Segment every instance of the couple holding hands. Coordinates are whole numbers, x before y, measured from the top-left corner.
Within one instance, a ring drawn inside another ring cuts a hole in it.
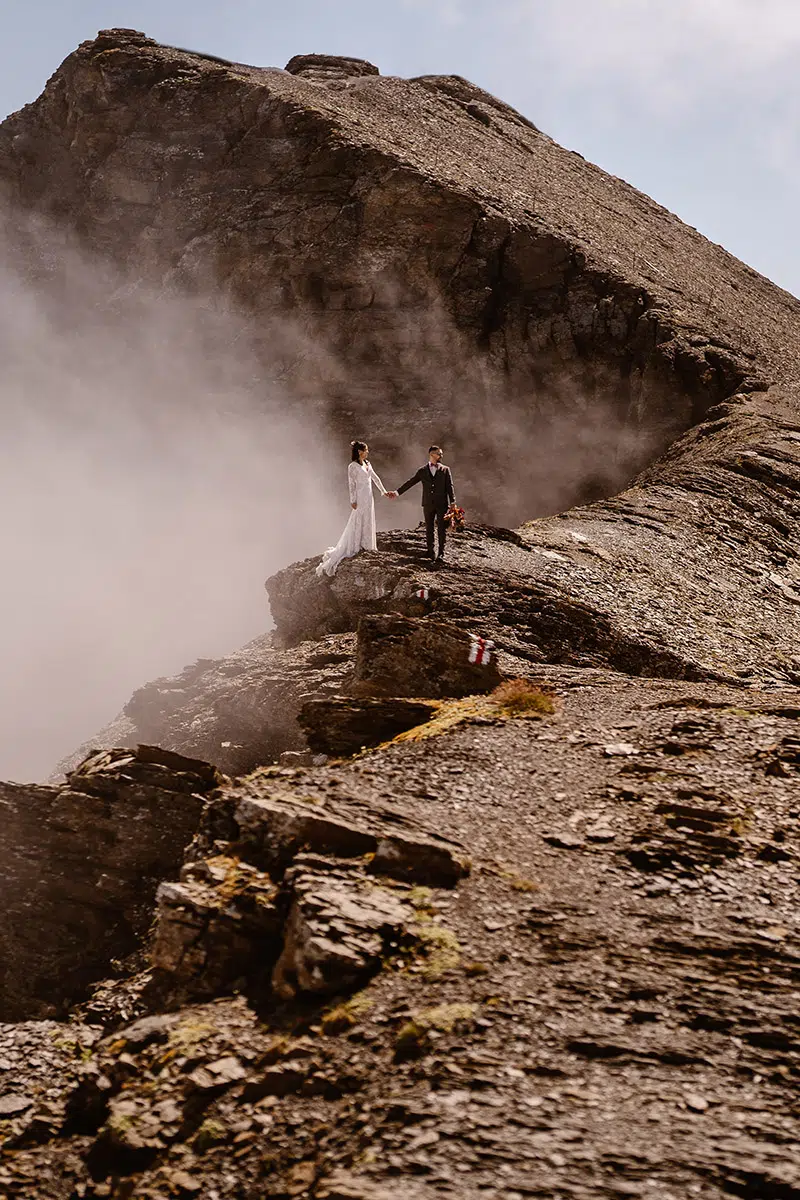
[[[377,549],[373,491],[373,484],[387,498],[394,499],[418,483],[422,484],[422,504],[426,527],[428,557],[443,562],[446,537],[446,517],[449,509],[455,509],[455,495],[450,469],[441,462],[442,450],[437,446],[430,446],[428,454],[428,462],[395,491],[387,491],[369,461],[369,447],[364,441],[352,441],[351,446],[351,461],[348,467],[348,482],[352,513],[338,543],[324,552],[316,574],[332,576],[343,559],[353,557],[363,549]],[[434,555],[434,525],[438,536],[438,554]]]

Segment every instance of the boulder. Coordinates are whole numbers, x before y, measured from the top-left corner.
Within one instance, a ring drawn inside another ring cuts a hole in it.
[[[408,536],[394,534],[391,539],[398,552],[390,557],[367,550],[341,563],[333,577],[319,578],[316,574],[317,559],[309,559],[291,565],[268,578],[265,583],[271,612],[282,644],[291,646],[328,635],[356,630],[360,618],[365,615],[397,612],[422,615],[429,606],[420,599],[419,593],[424,590],[424,567],[409,560],[405,551],[412,540]],[[385,539],[379,543],[383,549]]]
[[[418,828],[402,828],[392,814],[375,811],[364,805],[331,800],[326,804],[301,799],[287,789],[282,790],[272,778],[256,775],[228,789],[207,808],[198,834],[189,852],[189,860],[202,858],[216,850],[242,859],[280,879],[299,852],[310,851],[322,855],[356,859],[367,857],[368,872],[435,887],[451,887],[470,872],[470,860],[461,845]]]
[[[232,989],[238,980],[257,986],[273,965],[281,947],[282,921],[275,903],[277,888],[269,876],[240,861],[222,856],[186,864],[179,882],[163,882],[158,889],[156,919],[149,957],[155,972],[154,987],[173,1003],[191,998],[208,998]]]
[[[362,59],[320,54],[300,54],[292,57],[286,65],[285,70],[291,74],[317,80],[344,79],[380,75],[379,69],[367,61]]]
[[[441,620],[405,617],[391,615],[363,617],[359,624],[355,674],[355,686],[381,695],[427,697],[457,697],[490,691],[503,680],[492,645],[455,625]]]
[[[298,856],[296,863],[287,873],[285,885],[291,899],[283,950],[273,972],[273,986],[279,995],[289,998],[300,992],[316,994],[335,994],[355,988],[378,970],[384,957],[399,948],[401,937],[414,918],[414,909],[395,893],[388,890],[348,864],[341,868],[320,861],[314,856]]]
[[[263,794],[263,782],[256,776],[249,788],[226,789],[209,806],[177,881],[166,881],[158,887],[156,917],[150,945],[151,973],[142,980],[133,1004],[137,1011],[206,999],[235,989],[263,1000],[273,990],[284,999],[301,992],[323,994],[347,991],[373,973],[413,920],[414,911],[405,898],[411,883],[450,888],[471,869],[468,859],[455,844],[413,828],[397,831],[388,818],[367,810],[346,814],[278,792]],[[110,1014],[132,1004],[129,989],[112,988],[99,1007]],[[388,888],[381,876],[398,881]]]
[[[303,705],[298,718],[312,751],[328,755],[345,756],[357,753],[363,748],[377,745],[392,738],[398,734],[430,720],[437,710],[437,704],[401,698],[376,699],[349,697],[333,697],[329,699],[310,701]]]

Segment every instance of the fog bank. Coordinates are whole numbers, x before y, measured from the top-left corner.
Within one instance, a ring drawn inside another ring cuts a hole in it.
[[[324,425],[293,409],[291,387],[275,381],[253,353],[246,323],[218,297],[158,294],[130,284],[39,230],[28,231],[30,268],[22,269],[9,242],[0,246],[0,559],[3,583],[0,606],[0,778],[26,780],[44,777],[62,756],[107,722],[138,686],[157,676],[175,672],[198,657],[223,654],[270,627],[263,581],[269,572],[321,548],[330,529],[330,458]],[[299,332],[275,326],[276,358],[285,339],[296,349]]]

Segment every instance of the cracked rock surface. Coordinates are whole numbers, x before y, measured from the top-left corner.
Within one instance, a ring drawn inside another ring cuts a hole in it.
[[[134,750],[98,751],[73,771],[61,788],[0,783],[4,871],[0,888],[2,892],[0,1012],[5,1020],[60,1015],[83,994],[89,984],[104,977],[115,962],[136,953],[151,921],[156,889],[162,879],[178,873],[184,850],[197,829],[205,798],[220,778],[209,764],[146,746]]]
[[[381,535],[378,546],[319,581],[315,559],[293,564],[266,581],[276,631],[230,656],[144,686],[62,786],[1,785],[5,871],[0,1044],[0,1193],[23,1200],[204,1196],[211,1200],[443,1200],[612,1199],[793,1200],[799,1197],[800,763],[798,514],[800,471],[798,303],[641,195],[561,148],[498,100],[456,77],[389,80],[364,61],[301,54],[284,71],[223,62],[113,29],[71,54],[38,101],[0,125],[0,178],[23,210],[58,220],[166,287],[206,261],[270,342],[271,280],[284,281],[278,306],[349,367],[324,386],[335,429],[362,421],[400,478],[407,442],[432,423],[456,454],[471,524],[449,539],[446,566],[431,569],[420,529]],[[614,434],[594,483],[552,470],[551,418],[577,397]],[[518,496],[500,495],[498,466],[531,426],[536,433]],[[494,675],[457,685],[474,637],[492,643]],[[512,441],[487,449],[476,434],[503,404]],[[331,757],[303,767],[275,761],[306,750],[299,714],[313,748]],[[299,402],[313,404],[320,385],[292,363]],[[501,677],[525,677],[517,693],[487,690]],[[454,415],[452,396],[477,397]]]
[[[400,920],[397,905],[413,910],[410,942],[396,947],[354,995],[262,998],[256,1012],[243,996],[188,1005],[95,1035],[82,1066],[72,1057],[47,1064],[48,1106],[67,1116],[23,1134],[35,1112],[5,1116],[8,1143],[0,1177],[11,1196],[23,1196],[35,1176],[42,1196],[186,1194],[379,1197],[402,1188],[419,1197],[606,1196],[792,1196],[800,1190],[796,1154],[798,907],[800,821],[792,743],[797,720],[795,693],[626,677],[612,672],[551,666],[557,712],[540,719],[506,718],[383,746],[349,761],[308,769],[273,768],[212,801],[188,862],[191,871],[224,832],[259,869],[286,862],[285,882],[307,907],[304,958],[290,938],[294,978],[333,962],[312,926],[321,914],[338,929],[346,953],[353,920],[366,940]],[[369,812],[387,827],[457,830],[473,858],[473,873],[445,891],[380,880],[363,841]],[[365,913],[365,889],[378,885],[392,899]],[[318,849],[292,851],[314,835]],[[670,846],[643,859],[641,847]],[[349,829],[360,812],[362,834]]]
[[[560,146],[510,107],[459,76],[387,77],[359,59],[296,55],[284,70],[235,63],[158,44],[140,32],[112,28],[76,48],[48,82],[41,97],[0,124],[0,183],[24,219],[8,218],[21,260],[47,286],[41,250],[27,248],[25,216],[32,214],[120,265],[132,283],[174,289],[211,277],[251,320],[254,351],[267,380],[291,380],[293,401],[313,415],[325,411],[345,445],[355,427],[367,429],[388,474],[404,479],[416,462],[419,430],[433,428],[459,467],[459,496],[471,517],[507,524],[617,491],[716,404],[780,384],[794,390],[798,382],[798,302],[642,194]],[[500,468],[524,444],[527,468],[509,490]],[[303,335],[275,354],[275,343],[287,316]],[[564,454],[564,418],[569,430],[589,429],[588,442],[574,435]],[[318,347],[327,367],[302,350],[309,342]]]

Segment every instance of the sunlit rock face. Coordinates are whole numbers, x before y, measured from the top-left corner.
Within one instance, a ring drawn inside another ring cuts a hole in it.
[[[133,31],[111,30],[82,45],[53,76],[41,97],[0,126],[0,179],[20,213],[46,216],[97,254],[121,263],[135,281],[147,278],[171,288],[221,288],[251,319],[264,380],[290,381],[295,403],[329,419],[336,437],[367,436],[385,469],[400,472],[417,463],[431,439],[443,443],[456,469],[461,499],[473,514],[505,525],[617,491],[709,407],[741,387],[763,386],[766,361],[753,366],[756,346],[776,366],[784,337],[795,338],[796,304],[647,198],[560,147],[507,106],[458,77],[386,78],[360,59],[297,55],[284,70],[251,67],[164,47]],[[46,264],[37,252],[30,266],[59,287],[58,253]]]
[[[458,77],[387,78],[363,60],[301,53],[284,70],[243,65],[159,45],[140,33],[111,29],[79,47],[53,76],[39,99],[0,125],[0,174],[8,197],[7,232],[20,264],[56,297],[68,283],[60,253],[41,254],[42,239],[69,238],[130,276],[126,304],[140,282],[225,297],[237,309],[257,350],[256,392],[276,378],[289,388],[292,408],[331,429],[330,453],[353,435],[367,435],[387,486],[399,484],[433,440],[444,444],[471,530],[482,516],[498,526],[565,511],[523,526],[515,544],[489,533],[451,541],[460,574],[429,579],[411,541],[381,543],[390,556],[345,564],[329,586],[315,581],[313,560],[271,580],[270,602],[280,637],[143,687],[99,740],[103,745],[155,740],[238,773],[304,747],[295,717],[306,700],[350,688],[352,645],[300,650],[297,643],[353,634],[361,616],[390,611],[441,614],[526,661],[610,666],[639,674],[792,682],[798,676],[796,579],[798,303],[640,193],[562,148],[503,103]],[[399,525],[415,523],[414,493],[390,512]],[[112,306],[122,303],[117,275]]]
[[[141,280],[233,297],[260,346],[263,377],[289,379],[297,413],[328,417],[335,438],[367,434],[394,484],[429,441],[446,441],[468,522],[433,568],[420,529],[381,534],[377,549],[343,562],[333,579],[317,577],[318,556],[264,571],[275,632],[143,686],[93,744],[139,748],[94,752],[57,787],[0,784],[0,1000],[0,1102],[2,1195],[155,1194],[315,1196],[325,1200],[523,1195],[541,1174],[555,1194],[798,1195],[797,1120],[798,809],[800,420],[797,401],[797,303],[640,195],[555,145],[502,103],[457,78],[386,80],[364,61],[301,54],[284,71],[258,69],[159,46],[140,34],[111,30],[72,54],[38,101],[0,127],[0,172],[18,204],[8,225],[18,262],[57,301],[66,272],[53,230],[83,241],[130,273],[128,301]],[[509,694],[546,701],[528,709],[508,705]],[[130,570],[126,539],[112,547]]]

